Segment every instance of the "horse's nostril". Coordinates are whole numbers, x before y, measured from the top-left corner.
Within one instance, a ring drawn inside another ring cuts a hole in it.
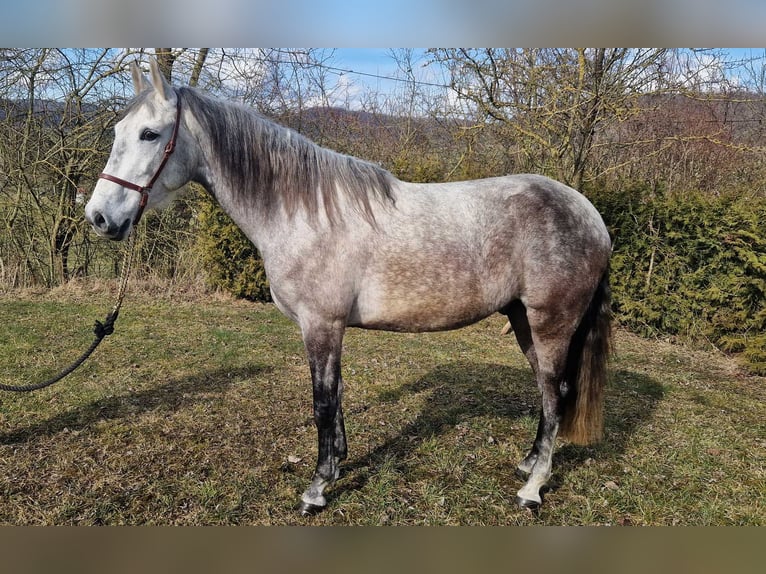
[[[106,222],[105,218],[103,216],[100,212],[96,212],[94,215],[93,220],[94,225],[95,225],[100,228],[104,226]]]

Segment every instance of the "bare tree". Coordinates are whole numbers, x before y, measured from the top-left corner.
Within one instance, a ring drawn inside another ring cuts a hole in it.
[[[3,98],[5,109],[0,135],[0,162],[6,174],[0,190],[0,199],[4,204],[3,216],[6,256],[11,247],[16,262],[33,281],[49,285],[68,279],[71,273],[70,251],[81,228],[81,217],[77,212],[78,190],[103,161],[110,128],[121,87],[123,52],[111,49],[95,50],[3,50],[1,76],[17,80],[4,84]],[[83,249],[88,240],[81,233],[78,246]]]
[[[469,103],[476,116],[476,124],[501,130],[508,142],[508,153],[515,155],[517,164],[521,169],[546,172],[579,188],[588,174],[589,163],[598,131],[606,128],[610,122],[620,120],[635,107],[629,104],[633,98],[656,85],[668,52],[662,49],[435,49],[430,52],[435,61],[448,68],[451,75],[451,86],[462,100]]]

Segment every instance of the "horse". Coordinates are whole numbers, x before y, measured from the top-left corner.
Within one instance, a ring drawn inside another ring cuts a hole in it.
[[[135,93],[114,129],[114,141],[104,172],[100,175],[84,213],[97,235],[117,241],[127,238],[145,210],[165,206],[188,181],[200,184],[233,220],[260,252],[276,307],[299,326],[308,360],[313,392],[313,416],[318,438],[317,464],[311,481],[296,506],[302,515],[312,515],[328,506],[324,490],[339,478],[340,464],[348,455],[342,403],[341,347],[347,327],[408,332],[442,331],[467,326],[497,312],[507,316],[520,347],[530,365],[542,398],[539,425],[530,452],[518,463],[517,471],[526,481],[515,497],[522,508],[538,509],[542,502],[541,493],[550,477],[557,435],[579,445],[600,440],[603,426],[603,396],[611,345],[609,270],[611,239],[600,214],[581,192],[541,175],[525,174],[458,182],[419,184],[402,181],[374,163],[332,151],[238,103],[217,99],[200,89],[171,86],[152,60],[148,79],[133,62],[131,72]]]

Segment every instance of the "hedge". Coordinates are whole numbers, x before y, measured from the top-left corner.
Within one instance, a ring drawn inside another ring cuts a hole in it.
[[[752,372],[766,375],[766,200],[752,197],[716,196],[694,192],[671,194],[634,185],[624,190],[592,189],[585,191],[602,214],[614,239],[611,275],[615,312],[620,323],[636,333],[649,337],[670,336],[694,342],[707,342],[727,352],[740,354]],[[202,203],[199,216],[200,235],[199,246],[211,285],[251,300],[270,301],[267,279],[257,251],[227,216],[207,198]]]
[[[714,196],[698,193],[670,194],[634,187],[620,192],[601,190],[588,194],[603,216],[613,236],[614,247],[611,276],[616,315],[621,323],[637,333],[648,336],[675,336],[695,342],[706,341],[727,352],[740,353],[750,369],[755,373],[766,374],[766,292],[766,200],[751,197]]]
[[[196,248],[199,253],[205,268],[209,285],[215,288],[219,288],[237,297],[249,300],[267,302],[271,300],[269,285],[260,255],[254,246],[221,208],[208,197],[199,199],[199,211],[197,220],[198,230]]]

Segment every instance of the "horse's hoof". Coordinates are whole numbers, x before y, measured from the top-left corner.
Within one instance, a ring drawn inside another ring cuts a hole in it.
[[[301,516],[304,517],[309,517],[314,516],[318,514],[323,511],[325,507],[301,501],[298,509]]]
[[[538,511],[542,502],[531,499],[524,498],[517,495],[516,498],[516,503],[520,508],[530,510],[535,512]]]

